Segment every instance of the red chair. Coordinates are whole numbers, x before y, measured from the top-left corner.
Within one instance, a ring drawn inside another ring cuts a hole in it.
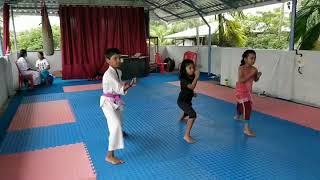
[[[155,55],[157,67],[161,68],[160,69],[160,73],[162,73],[166,72],[165,69],[166,66],[167,68],[168,64],[167,63],[163,63],[162,58],[160,54],[161,53],[156,53],[156,55]]]
[[[34,87],[33,77],[32,74],[27,75],[23,75],[20,70],[16,61],[15,63],[18,70],[19,78],[19,89],[20,89],[22,88],[24,84],[24,80],[28,80],[30,83],[31,88],[35,88]]]
[[[184,53],[183,60],[188,59],[193,61],[196,66],[197,66],[197,53],[190,51],[188,51]],[[180,67],[182,63],[180,63],[179,66],[179,70],[180,72]]]
[[[195,65],[197,62],[197,53],[190,51],[188,51],[184,53],[183,60],[186,59],[188,59],[194,61]]]

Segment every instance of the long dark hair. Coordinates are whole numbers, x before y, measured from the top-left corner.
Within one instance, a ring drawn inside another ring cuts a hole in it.
[[[19,55],[19,59],[21,57],[25,57],[27,55],[27,51],[25,49],[21,49]]]
[[[189,78],[193,78],[193,76],[188,75],[186,71],[186,67],[192,64],[193,66],[194,64],[194,62],[192,60],[186,59],[184,61],[183,59],[182,65],[181,63],[179,78],[181,79],[185,78],[185,79]]]
[[[242,58],[240,66],[246,65],[245,64],[245,60],[243,60],[249,56],[249,54],[253,54],[256,55],[256,52],[253,50],[247,50],[242,54]]]
[[[44,53],[42,51],[38,51],[38,52],[41,56],[41,59],[44,59]]]

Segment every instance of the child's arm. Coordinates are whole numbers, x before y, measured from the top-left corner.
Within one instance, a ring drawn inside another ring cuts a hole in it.
[[[192,90],[194,90],[197,84],[200,74],[200,73],[197,69],[195,72],[195,77],[192,83],[187,85],[188,88]]]
[[[240,68],[239,66],[239,81],[240,83],[244,83],[252,78],[257,75],[257,70],[255,69],[246,74],[241,66]]]
[[[108,92],[120,95],[124,95],[126,94],[128,90],[131,86],[129,83],[122,83],[118,81],[113,77],[110,77],[113,75],[104,75],[103,78],[103,88],[104,92]]]
[[[262,74],[261,72],[258,72],[255,78],[255,82],[259,81],[260,78]]]
[[[46,65],[46,70],[49,70],[50,69],[50,65],[46,59],[46,63],[45,61]]]
[[[39,65],[37,62],[35,66],[37,70],[39,72],[40,72]]]
[[[132,86],[133,85],[129,83],[125,83],[124,88],[125,93],[127,90],[128,92],[128,88],[129,90]]]

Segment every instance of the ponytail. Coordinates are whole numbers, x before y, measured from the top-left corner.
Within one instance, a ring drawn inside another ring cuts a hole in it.
[[[245,62],[244,57],[241,61],[240,67],[241,66],[245,65]]]

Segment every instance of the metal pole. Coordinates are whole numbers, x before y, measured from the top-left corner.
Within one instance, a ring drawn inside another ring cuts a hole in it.
[[[1,34],[3,33],[0,31],[0,48],[1,48],[0,52],[0,56],[2,56],[6,53],[3,52],[3,39]]]
[[[15,51],[18,52],[18,48],[17,41],[16,33],[14,19],[13,9],[11,6],[11,14],[13,27],[14,35],[14,41],[15,47]]]
[[[199,46],[199,41],[200,43],[199,36],[199,26],[197,26],[196,29],[196,45]]]
[[[291,26],[290,39],[289,50],[294,50],[295,36],[295,30],[296,14],[297,4],[297,0],[292,0],[292,5],[291,20]]]
[[[211,74],[211,53],[212,49],[211,42],[211,27],[207,21],[206,20],[201,13],[198,8],[197,9],[193,3],[193,1],[189,0],[191,7],[195,10],[205,23],[208,27],[209,28],[208,39],[208,76],[212,75]]]

